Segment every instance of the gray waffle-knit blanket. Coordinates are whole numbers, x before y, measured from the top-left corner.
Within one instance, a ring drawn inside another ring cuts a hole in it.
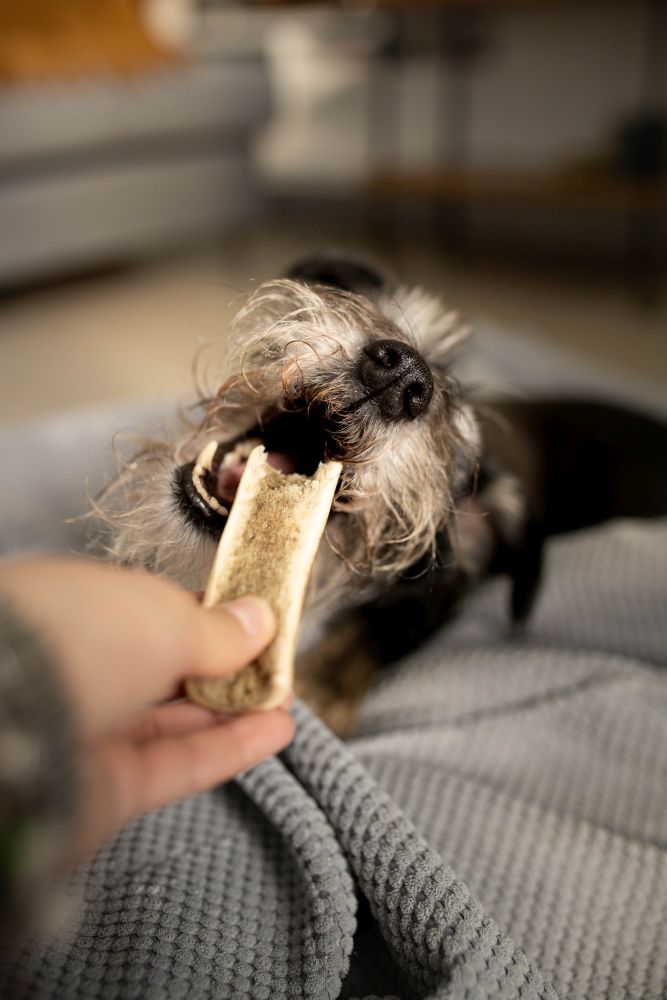
[[[66,1000],[209,1000],[392,996],[452,998],[664,998],[667,994],[667,680],[667,523],[621,522],[552,543],[545,585],[529,629],[520,637],[508,634],[505,583],[491,583],[471,598],[460,617],[421,651],[385,675],[367,701],[357,736],[344,747],[302,706],[296,706],[297,735],[289,750],[241,777],[237,782],[160,811],[132,825],[76,878],[83,906],[78,929],[57,946],[24,951],[8,974],[1,996]]]

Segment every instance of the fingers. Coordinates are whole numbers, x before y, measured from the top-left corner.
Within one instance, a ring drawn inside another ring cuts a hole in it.
[[[100,748],[91,762],[88,777],[89,790],[82,832],[75,848],[78,857],[83,856],[130,819],[181,798],[195,794],[225,781],[285,747],[293,737],[294,723],[286,711],[278,709],[271,712],[249,714],[180,735],[165,735],[140,744],[126,739],[110,739]],[[194,714],[179,713],[176,729],[187,722],[195,725],[206,724],[202,715],[197,721]],[[170,729],[163,713],[161,724],[165,733]],[[177,713],[172,713],[170,723],[177,719]]]
[[[166,580],[143,572],[80,560],[47,558],[17,560],[0,567],[0,587],[19,614],[35,627],[49,647],[72,703],[80,728],[85,736],[100,736],[146,706],[162,701],[189,675],[214,676],[232,672],[254,659],[272,638],[275,626],[273,614],[265,603],[248,597],[212,610],[205,610],[194,596]]]
[[[186,655],[179,660],[176,675],[172,672],[169,685],[164,685],[156,699],[154,691],[153,700],[166,700],[185,697],[185,679],[191,676],[215,677],[233,673],[254,660],[263,650],[273,637],[276,625],[274,612],[263,599],[247,596],[204,611],[198,605],[194,610],[194,628],[191,620],[188,628],[192,639],[191,648]]]
[[[166,737],[175,737],[202,730],[220,724],[222,720],[220,714],[190,702],[179,702],[150,709],[143,713],[128,727],[118,734],[119,738],[123,737],[137,744],[144,743]]]
[[[130,814],[151,810],[174,800],[197,793],[225,781],[285,747],[293,736],[293,721],[283,709],[268,713],[259,713],[235,718],[219,726],[178,738],[166,738],[143,747],[139,766],[143,771],[141,783],[133,776],[138,794],[134,801],[129,800]]]
[[[142,743],[169,736],[178,736],[200,731],[223,723],[229,724],[231,720],[228,716],[223,717],[220,713],[188,701],[180,701],[150,709],[143,713],[127,728],[122,730],[118,735],[137,743]],[[288,711],[294,700],[294,696],[291,692],[279,707]]]

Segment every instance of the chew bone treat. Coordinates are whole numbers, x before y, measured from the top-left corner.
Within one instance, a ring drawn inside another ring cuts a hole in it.
[[[249,455],[213,564],[204,599],[204,607],[212,607],[223,601],[249,594],[265,597],[277,616],[277,633],[271,644],[256,661],[227,678],[190,678],[186,686],[188,695],[199,703],[219,711],[234,712],[273,708],[282,703],[292,688],[296,642],[307,582],[332,504],[342,468],[341,463],[332,461],[321,464],[312,477],[281,473],[267,464],[267,452],[259,445]]]

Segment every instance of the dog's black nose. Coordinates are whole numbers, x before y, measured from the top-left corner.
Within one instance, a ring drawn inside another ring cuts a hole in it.
[[[385,420],[392,421],[417,418],[427,410],[433,394],[433,379],[429,367],[418,351],[399,341],[387,339],[377,341],[365,348],[359,368],[359,378],[363,386],[369,390],[369,395],[377,404]]]

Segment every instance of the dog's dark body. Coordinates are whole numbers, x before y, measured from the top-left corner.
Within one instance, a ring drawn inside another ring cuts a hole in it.
[[[529,614],[540,576],[544,541],[548,537],[584,528],[616,518],[628,517],[643,518],[667,515],[667,424],[636,411],[586,399],[555,399],[496,403],[495,410],[503,422],[482,421],[485,454],[520,480],[525,494],[526,512],[520,547],[512,552],[498,552],[499,566],[513,575],[512,614],[519,621]]]
[[[519,624],[530,615],[542,575],[544,543],[549,537],[578,530],[616,518],[643,518],[667,516],[667,425],[640,413],[594,401],[574,398],[495,403],[493,420],[482,420],[484,448],[477,488],[483,495],[484,480],[501,469],[517,477],[525,497],[525,513],[518,537],[512,544],[496,533],[486,569],[486,574],[508,574],[513,581],[508,619]],[[448,618],[469,586],[464,574],[453,566],[447,535],[441,535],[439,562],[421,574],[415,566],[415,575],[396,582],[372,604],[360,610],[383,661],[390,662],[407,653]]]
[[[124,468],[111,490],[116,509],[98,509],[112,527],[111,556],[172,576],[195,591],[205,584],[219,536],[223,533],[248,451],[261,442],[277,469],[311,475],[322,459],[340,459],[343,469],[325,535],[317,554],[306,606],[310,641],[297,665],[297,690],[337,732],[348,732],[375,671],[414,649],[451,614],[464,593],[490,574],[505,573],[513,580],[508,622],[527,618],[539,586],[545,538],[613,518],[667,514],[667,427],[652,418],[584,400],[522,401],[475,408],[451,374],[451,351],[465,333],[456,315],[423,290],[402,288],[371,262],[326,253],[299,261],[283,279],[260,286],[239,314],[230,348],[231,376],[217,382],[213,395],[202,399],[203,421],[177,441],[153,441]]]

